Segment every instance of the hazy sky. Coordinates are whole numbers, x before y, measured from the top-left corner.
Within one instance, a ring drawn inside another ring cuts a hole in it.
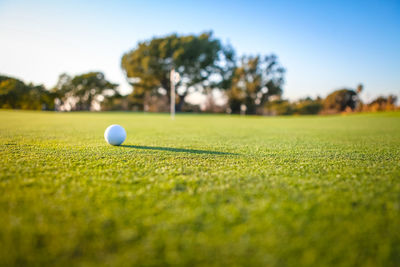
[[[229,42],[239,54],[276,53],[287,71],[284,96],[293,99],[306,96],[324,96],[334,89],[345,87],[355,88],[360,81],[364,86],[363,99],[369,99],[375,95],[393,93],[400,96],[400,1],[251,1],[165,1],[52,1],[0,0],[0,73],[17,77],[29,82],[42,83],[49,87],[54,86],[60,73],[76,74],[89,71],[103,71],[108,79],[121,85],[122,90],[127,92],[129,88],[120,69],[120,59],[123,53],[135,47],[138,41],[175,32],[183,34],[213,30],[214,34],[224,42]]]

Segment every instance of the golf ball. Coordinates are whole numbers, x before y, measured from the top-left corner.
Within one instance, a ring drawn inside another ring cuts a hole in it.
[[[116,124],[109,126],[105,131],[104,136],[106,141],[111,145],[117,146],[122,144],[125,141],[126,137],[126,133],[125,129],[122,126]]]

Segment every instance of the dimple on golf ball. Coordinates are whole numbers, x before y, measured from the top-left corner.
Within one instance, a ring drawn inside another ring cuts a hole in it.
[[[125,141],[126,137],[126,133],[125,129],[121,126],[116,124],[110,126],[105,130],[104,137],[108,144],[116,146],[120,145]]]

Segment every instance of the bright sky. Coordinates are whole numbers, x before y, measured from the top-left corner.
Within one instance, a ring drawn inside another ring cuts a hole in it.
[[[363,99],[368,100],[377,95],[393,93],[400,96],[400,1],[275,1],[114,1],[50,1],[0,0],[0,73],[16,77],[28,82],[42,83],[51,88],[61,73],[77,74],[89,71],[103,71],[109,80],[121,84],[122,91],[126,92],[130,90],[120,69],[120,59],[123,53],[135,47],[138,41],[175,32],[183,34],[213,30],[216,37],[231,44],[239,54],[276,53],[287,71],[284,96],[293,99],[306,96],[326,96],[330,91],[343,87],[355,88],[360,81],[364,86]]]

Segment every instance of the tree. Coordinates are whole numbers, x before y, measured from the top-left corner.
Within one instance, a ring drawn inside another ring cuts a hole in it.
[[[312,98],[308,97],[307,98],[301,99],[295,102],[294,105],[294,114],[304,114],[306,115],[317,114],[321,111],[323,107],[321,99],[318,96],[314,101]]]
[[[290,102],[289,100],[285,100],[281,99],[276,100],[267,102],[265,106],[264,105],[264,110],[265,114],[270,115],[293,115],[291,114],[306,115],[317,114],[321,111],[322,107],[322,102],[320,98],[313,99],[307,96],[306,98],[298,100],[294,102]]]
[[[276,99],[278,100],[269,101],[265,104],[264,109],[265,114],[268,115],[274,115],[272,116],[279,115],[290,115],[294,114],[294,109],[293,104],[288,101],[290,100]]]
[[[326,97],[324,101],[324,109],[328,112],[342,112],[348,109],[354,110],[357,106],[358,101],[359,101],[357,93],[353,90],[347,89],[342,89],[333,92]]]
[[[146,92],[151,95],[167,95],[169,100],[170,92],[170,72],[173,67],[180,75],[181,79],[177,86],[177,103],[176,108],[178,112],[182,109],[186,96],[193,91],[201,91],[207,88],[221,86],[225,86],[230,83],[225,78],[230,78],[229,72],[232,68],[232,64],[234,55],[233,50],[229,47],[223,47],[218,39],[214,38],[211,32],[195,35],[179,36],[175,34],[159,38],[154,38],[148,41],[140,42],[136,48],[124,54],[121,61],[121,66],[128,80],[133,87],[132,97],[138,105],[145,105],[145,100]]]
[[[282,87],[284,80],[285,69],[279,64],[275,55],[270,55],[265,57],[257,56],[244,56],[241,58],[240,65],[234,70],[231,86],[227,93],[229,99],[228,102],[233,113],[239,113],[242,105],[246,106],[246,114],[254,114],[262,112],[263,108],[269,97],[275,95],[280,96],[282,93]]]
[[[72,77],[67,74],[60,75],[57,84],[53,90],[57,94],[61,110],[70,110],[74,111],[85,110],[93,110],[96,104],[100,105],[104,98],[115,95],[117,93],[116,89],[118,85],[107,80],[102,72],[90,72]]]
[[[54,110],[54,103],[55,95],[47,90],[43,85],[26,84],[22,81],[15,78],[0,75],[0,107],[3,108],[21,109],[38,110]]]
[[[367,106],[367,111],[380,111],[391,110],[395,110],[396,108],[397,97],[394,95],[389,95],[388,97],[380,96],[375,99],[372,101]]]
[[[360,94],[363,90],[363,86],[364,85],[360,84],[358,85],[356,90],[357,94]]]

